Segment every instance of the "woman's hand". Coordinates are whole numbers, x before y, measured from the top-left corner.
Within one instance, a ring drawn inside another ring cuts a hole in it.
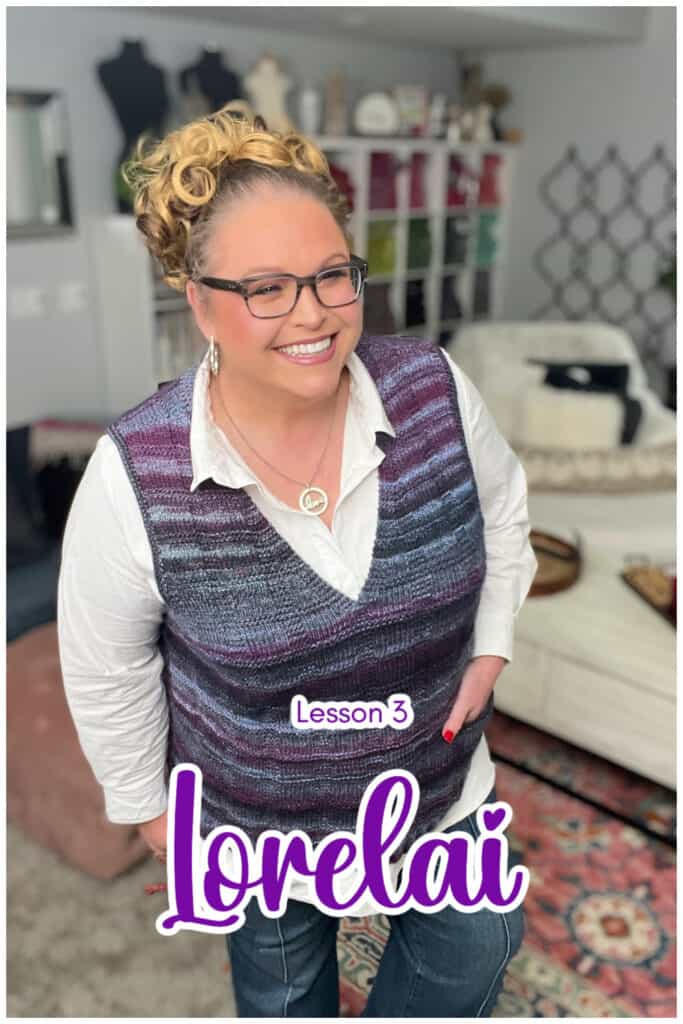
[[[498,676],[507,662],[505,658],[497,656],[484,655],[473,658],[466,667],[456,699],[442,731],[443,739],[451,743],[463,725],[479,716],[483,712]]]
[[[166,860],[167,830],[167,813],[165,810],[162,815],[148,822],[138,825],[139,831],[157,860],[164,864]]]

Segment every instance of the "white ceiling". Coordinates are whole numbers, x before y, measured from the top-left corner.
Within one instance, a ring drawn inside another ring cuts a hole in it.
[[[644,38],[649,12],[648,7],[514,7],[394,6],[380,7],[328,5],[324,7],[304,6],[270,6],[252,5],[244,7],[222,6],[169,7],[146,6],[144,12],[203,20],[214,20],[226,28],[236,25],[264,30],[274,29],[316,36],[339,35],[384,43],[419,43],[456,52],[501,49],[522,49],[616,42],[633,42]]]

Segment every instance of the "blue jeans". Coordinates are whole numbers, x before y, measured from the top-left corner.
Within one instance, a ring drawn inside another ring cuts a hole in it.
[[[524,914],[522,905],[503,915],[484,908],[466,915],[449,906],[431,915],[412,910],[399,915],[388,915],[389,934],[363,1017],[488,1017],[495,1006],[508,963],[521,944],[524,932]],[[282,918],[267,919],[262,914],[253,898],[245,909],[246,922],[239,931],[226,936],[239,1017],[340,1017],[336,940],[340,919],[325,915],[312,905],[291,900]],[[475,837],[479,834],[474,813],[445,831],[466,831]],[[496,801],[495,785],[484,803]],[[516,862],[510,855],[510,867]]]

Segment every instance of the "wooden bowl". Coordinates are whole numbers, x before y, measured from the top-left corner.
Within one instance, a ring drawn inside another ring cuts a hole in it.
[[[581,573],[582,559],[580,547],[552,534],[533,529],[529,533],[530,542],[538,560],[538,568],[528,596],[530,597],[548,595],[568,589],[577,581]]]

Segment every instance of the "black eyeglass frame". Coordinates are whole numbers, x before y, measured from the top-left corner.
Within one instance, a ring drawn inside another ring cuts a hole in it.
[[[360,270],[361,276],[360,288],[355,298],[346,303],[342,303],[341,306],[350,305],[361,297],[368,273],[368,262],[357,255],[351,254],[350,262],[339,264],[333,264],[320,270],[316,274],[305,277],[300,277],[290,273],[277,273],[273,272],[246,278],[236,281],[220,278],[202,276],[196,280],[213,289],[238,293],[242,296],[252,316],[262,319],[276,318],[289,315],[295,307],[304,286],[310,285],[319,303],[326,308],[340,308],[340,306],[330,306],[321,300],[317,290],[316,281],[319,276],[328,272],[353,267]],[[296,281],[297,287],[296,297],[291,308],[285,313],[266,315],[255,314],[249,306],[247,290],[247,283],[252,284],[262,280],[271,280],[275,277],[280,278],[290,278]]]

